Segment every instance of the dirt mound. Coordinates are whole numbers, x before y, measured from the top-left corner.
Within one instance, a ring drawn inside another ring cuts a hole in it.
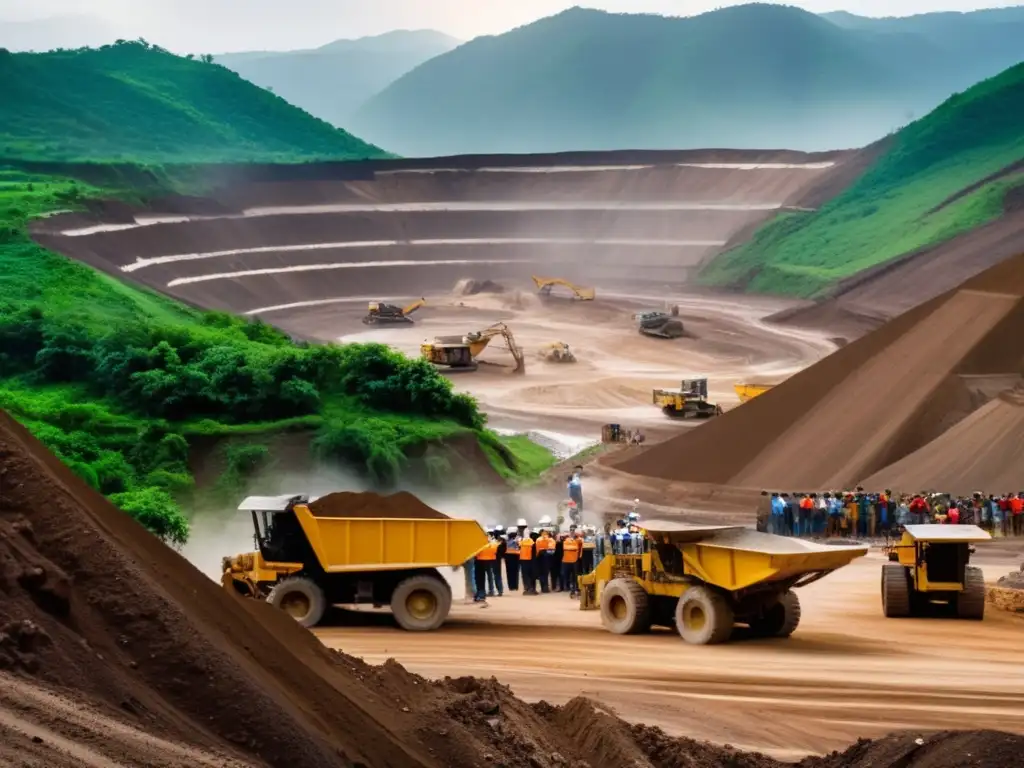
[[[959,495],[966,495],[979,490],[1003,491],[1024,488],[1024,468],[1018,458],[1024,454],[1024,405],[1018,396],[1008,395],[992,400],[940,436],[909,455],[863,480],[860,484],[871,488],[890,488],[896,491],[913,492],[920,488],[937,489]]]
[[[1017,330],[1024,319],[1024,258],[1023,254],[987,270],[961,286],[910,311],[872,333],[848,345],[757,398],[707,424],[625,460],[618,468],[632,473],[667,479],[733,485],[751,488],[847,487],[912,453],[937,436],[934,424],[935,416],[948,410],[949,378],[964,375],[996,375],[1020,373],[1024,367],[1024,340]]]
[[[899,734],[876,740],[862,740],[845,751],[823,758],[806,759],[796,765],[800,768],[1001,768],[1019,763],[1021,748],[1024,738],[996,731],[948,732]]]
[[[504,286],[487,279],[480,280],[476,280],[469,278],[458,280],[452,292],[458,296],[466,296],[475,295],[483,293],[504,293],[506,290]]]
[[[308,506],[315,516],[323,517],[374,518],[439,519],[448,519],[449,516],[436,510],[422,502],[412,494],[404,491],[389,495],[383,495],[373,492],[335,492],[319,498]]]

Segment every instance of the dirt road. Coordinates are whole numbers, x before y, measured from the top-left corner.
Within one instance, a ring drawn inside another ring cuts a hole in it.
[[[457,603],[451,624],[437,633],[411,634],[393,628],[388,615],[349,615],[345,621],[362,626],[330,627],[317,632],[324,643],[377,664],[392,657],[416,672],[429,676],[494,675],[523,698],[560,703],[582,694],[609,706],[626,719],[660,726],[672,733],[764,751],[785,759],[840,748],[859,737],[882,735],[898,728],[995,728],[1024,733],[1024,666],[1020,662],[1024,620],[991,610],[981,624],[954,620],[886,620],[881,615],[879,591],[880,556],[873,554],[800,591],[804,611],[801,626],[789,641],[740,641],[723,646],[689,647],[667,630],[649,636],[619,637],[602,630],[598,612],[581,612],[566,595],[554,594],[528,598],[517,594],[492,599],[488,608]],[[984,566],[991,580],[1013,568],[1013,560],[993,560]]]

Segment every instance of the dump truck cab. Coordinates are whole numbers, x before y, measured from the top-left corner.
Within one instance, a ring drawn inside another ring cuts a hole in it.
[[[923,614],[932,605],[950,606],[960,618],[982,619],[984,615],[985,591],[984,577],[982,569],[968,565],[974,549],[973,544],[992,539],[989,533],[974,525],[923,524],[906,526],[899,540],[886,546],[884,551],[890,561],[882,567],[882,592],[883,612],[888,617],[905,617]]]
[[[794,589],[812,583],[868,552],[867,546],[822,545],[731,526],[697,526],[668,521],[651,520],[642,525],[646,540],[643,553],[607,555],[591,574],[581,577],[581,610],[600,609],[603,626],[615,634],[633,634],[648,631],[653,625],[675,628],[686,643],[711,644],[728,641],[737,623],[747,625],[751,634],[760,637],[789,637],[800,622],[801,607]]]
[[[305,495],[249,496],[239,506],[239,511],[251,514],[256,550],[223,558],[223,585],[245,596],[263,600],[287,612],[306,628],[317,625],[331,605],[360,603],[390,607],[399,625],[408,630],[433,630],[445,621],[451,605],[451,590],[438,568],[460,566],[487,545],[487,536],[476,521],[452,519],[358,518],[316,516],[309,505],[314,501]]]

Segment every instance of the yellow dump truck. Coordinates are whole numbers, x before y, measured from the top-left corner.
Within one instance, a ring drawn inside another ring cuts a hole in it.
[[[316,516],[310,508],[311,498],[300,495],[246,498],[237,509],[251,513],[257,550],[222,559],[223,586],[285,610],[306,628],[318,625],[330,605],[363,603],[390,607],[398,624],[406,630],[423,631],[437,629],[448,615],[452,599],[451,590],[438,568],[460,566],[486,546],[488,538],[477,521],[456,519],[354,518]]]
[[[653,625],[675,628],[686,643],[713,644],[728,641],[736,624],[746,624],[751,634],[761,637],[788,637],[796,629],[801,617],[800,603],[794,590],[817,580],[867,553],[868,546],[818,545],[806,541],[729,526],[698,526],[654,520],[645,523],[646,551],[639,554],[614,554],[606,556],[592,573],[581,577],[581,610],[600,609],[603,625],[615,634],[634,634],[648,631]]]
[[[968,565],[974,543],[991,540],[990,534],[975,525],[922,524],[906,526],[898,543],[888,545],[884,551],[890,561],[882,567],[881,587],[883,612],[886,617],[905,617],[923,614],[930,607],[940,605],[952,609],[959,618],[983,620],[986,593],[983,569]]]

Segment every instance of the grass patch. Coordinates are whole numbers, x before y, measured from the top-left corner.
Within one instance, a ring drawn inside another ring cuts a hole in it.
[[[699,275],[700,282],[710,286],[739,287],[749,291],[811,297],[844,278],[917,249],[940,243],[990,222],[1003,214],[1003,201],[1008,190],[1022,183],[1021,174],[1005,176],[985,185],[940,210],[934,210],[953,195],[1024,158],[1024,64],[952,98],[928,116],[897,133],[890,150],[849,189],[814,213],[783,213],[759,229],[750,241],[714,259]]]

